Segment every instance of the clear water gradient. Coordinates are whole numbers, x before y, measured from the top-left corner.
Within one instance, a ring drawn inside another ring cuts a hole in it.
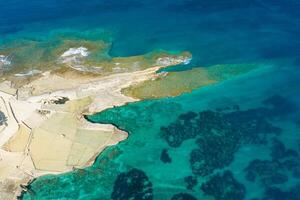
[[[38,40],[52,40],[48,33],[64,31],[66,39],[81,31],[103,30],[106,34],[103,38],[112,42],[111,56],[124,56],[141,54],[160,49],[175,51],[187,50],[193,54],[193,61],[188,66],[178,66],[167,70],[184,70],[192,67],[236,63],[256,63],[263,66],[258,70],[220,84],[207,87],[179,97],[145,101],[107,110],[86,118],[95,123],[112,123],[130,133],[129,138],[116,146],[106,149],[97,159],[93,166],[57,176],[45,176],[37,179],[29,187],[29,192],[24,194],[23,199],[132,199],[136,200],[145,199],[196,199],[237,200],[242,199],[299,200],[300,176],[299,96],[300,58],[300,2],[296,0],[221,0],[217,1],[199,0],[153,0],[143,1],[129,0],[119,1],[97,0],[64,0],[24,1],[18,0],[4,1],[0,0],[0,45],[9,45],[11,41],[19,41],[23,39]],[[90,34],[91,38],[97,39],[97,35]]]

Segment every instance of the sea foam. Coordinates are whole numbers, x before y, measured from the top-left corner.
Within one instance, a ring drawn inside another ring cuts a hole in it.
[[[192,57],[188,57],[184,59],[183,64],[186,65],[190,64],[190,63],[192,59]]]
[[[83,47],[80,47],[76,48],[71,48],[66,51],[61,55],[62,63],[77,62],[78,62],[78,59],[85,57],[87,57],[89,54],[90,53],[87,48]]]
[[[9,65],[11,64],[11,62],[9,58],[9,56],[1,55],[0,56],[0,66]]]
[[[61,56],[62,57],[64,57],[75,56],[75,55],[84,57],[88,56],[89,53],[87,48],[83,47],[78,47],[80,48],[71,48],[63,53]]]
[[[179,56],[177,57],[166,57],[158,58],[156,62],[157,65],[166,66],[181,64],[187,65],[191,62],[192,58],[188,56]]]

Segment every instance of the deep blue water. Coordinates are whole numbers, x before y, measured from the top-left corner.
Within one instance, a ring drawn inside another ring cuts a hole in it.
[[[138,200],[142,199],[169,200],[197,199],[236,200],[242,199],[277,200],[299,200],[300,175],[300,143],[299,128],[300,83],[300,0],[294,0],[158,0],[139,1],[135,0],[84,0],[33,0],[29,1],[14,0],[6,1],[0,0],[0,44],[10,45],[23,40],[38,41],[54,40],[49,33],[56,32],[63,32],[66,39],[82,32],[96,33],[101,29],[105,34],[87,34],[88,39],[105,39],[112,42],[110,56],[128,56],[142,54],[161,49],[171,51],[190,51],[194,58],[188,66],[177,66],[169,70],[183,70],[192,67],[231,63],[258,63],[266,67],[250,74],[212,86],[203,88],[179,97],[145,101],[112,109],[86,118],[96,123],[112,123],[130,132],[129,139],[103,152],[92,167],[57,176],[46,176],[38,179],[31,184],[29,193],[24,194],[24,199],[131,199]]]
[[[146,1],[126,0],[119,1],[99,0],[84,1],[80,0],[63,0],[59,1],[49,0],[42,1],[34,0],[29,1],[13,0],[9,1],[0,1],[0,26],[1,40],[16,33],[20,38],[27,32],[37,32],[43,34],[56,29],[69,29],[82,30],[105,29],[113,35],[113,45],[109,54],[123,56],[141,54],[158,49],[163,49],[172,51],[179,50],[189,50],[194,54],[193,66],[206,66],[214,64],[238,62],[249,62],[264,59],[274,59],[284,57],[298,56],[300,52],[299,47],[299,36],[300,32],[299,21],[299,13],[300,3],[296,0],[220,0],[216,1],[198,0],[150,0]]]

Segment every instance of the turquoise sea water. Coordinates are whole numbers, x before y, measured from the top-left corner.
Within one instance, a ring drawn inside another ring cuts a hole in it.
[[[30,187],[30,192],[26,193],[23,199],[174,199],[215,199],[207,196],[213,196],[218,199],[299,199],[298,187],[299,181],[299,117],[298,106],[299,98],[298,71],[294,68],[267,66],[265,68],[234,80],[228,81],[218,85],[195,91],[193,93],[174,98],[146,101],[108,110],[92,116],[87,116],[88,120],[98,123],[112,123],[125,130],[129,131],[130,135],[128,139],[113,147],[108,148],[97,159],[92,167],[58,176],[48,176],[42,177],[33,182]]]
[[[257,63],[264,66],[255,71],[237,78],[212,86],[206,87],[178,97],[144,101],[111,109],[85,118],[95,123],[111,123],[129,132],[129,138],[117,145],[106,149],[97,159],[93,166],[57,176],[46,176],[38,178],[28,187],[29,191],[23,195],[22,199],[113,199],[124,200],[129,199],[182,200],[205,199],[228,200],[250,199],[269,200],[289,200],[300,199],[300,115],[299,111],[300,99],[300,53],[299,42],[300,28],[299,1],[295,0],[238,1],[232,0],[209,1],[205,0],[151,0],[142,2],[133,0],[115,1],[98,0],[84,1],[55,0],[39,1],[33,0],[25,3],[19,0],[0,1],[0,17],[1,50],[5,51],[11,45],[27,44],[33,41],[38,44],[36,48],[45,50],[54,46],[60,38],[84,38],[91,41],[104,40],[111,44],[112,48],[107,54],[111,56],[127,56],[140,54],[160,49],[175,51],[189,50],[193,55],[193,60],[189,66],[177,66],[170,70],[184,70],[191,67],[230,63]],[[25,47],[23,56],[14,56],[21,60],[31,58]],[[36,60],[35,65],[39,64],[40,60]]]

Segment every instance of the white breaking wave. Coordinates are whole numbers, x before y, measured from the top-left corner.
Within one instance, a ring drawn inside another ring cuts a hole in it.
[[[175,57],[166,57],[158,58],[156,62],[157,65],[166,66],[181,64],[187,65],[188,64],[191,62],[192,58],[187,56],[179,56]]]
[[[77,48],[71,48],[66,51],[60,56],[60,60],[59,60],[61,63],[68,64],[68,66],[78,71],[84,72],[101,73],[102,71],[102,67],[88,66],[84,66],[83,58],[88,56],[90,53],[87,48],[83,47],[79,47]]]
[[[40,70],[32,70],[27,72],[14,74],[14,76],[18,77],[31,76],[38,74],[42,73],[41,72]]]
[[[80,59],[88,56],[90,52],[89,52],[87,48],[83,47],[80,47],[76,48],[71,48],[64,52],[61,56],[61,62],[64,63],[76,63],[80,62]]]
[[[63,53],[61,56],[62,57],[76,56],[80,56],[85,57],[89,55],[88,49],[84,47],[79,47],[77,48],[71,48]]]
[[[191,64],[190,63],[192,59],[191,57],[187,58],[183,61],[184,66],[185,65]]]
[[[11,63],[11,62],[8,56],[2,55],[0,55],[0,66],[5,65],[10,65]]]

